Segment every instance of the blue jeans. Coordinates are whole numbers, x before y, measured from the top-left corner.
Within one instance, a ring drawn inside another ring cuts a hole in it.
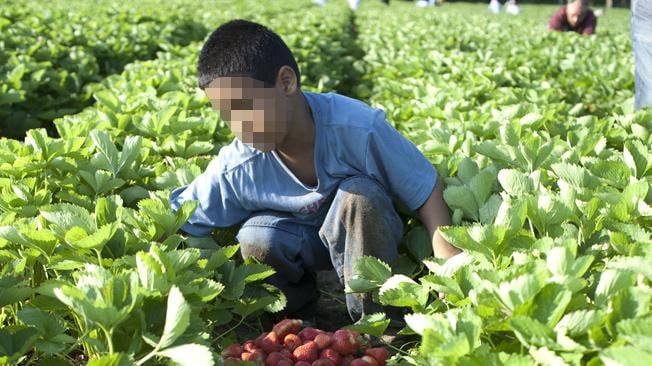
[[[631,6],[631,21],[632,43],[635,62],[635,110],[645,107],[652,107],[652,0],[633,0]]]
[[[263,211],[252,214],[243,224],[237,236],[243,258],[252,256],[275,268],[276,274],[268,281],[283,291],[288,300],[286,311],[292,313],[313,301],[317,295],[314,271],[334,268],[343,286],[355,273],[355,261],[363,255],[374,256],[389,263],[398,257],[398,245],[403,234],[403,223],[394,208],[391,197],[377,181],[365,176],[354,176],[342,180],[331,201],[324,204],[326,209],[313,221],[304,221],[290,214],[274,211]],[[349,314],[354,321],[366,314],[379,311],[380,307],[372,302],[369,294],[346,294],[346,301]]]

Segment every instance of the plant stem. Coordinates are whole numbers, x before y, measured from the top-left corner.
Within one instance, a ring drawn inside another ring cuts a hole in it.
[[[402,350],[403,349],[398,348],[387,342],[381,337],[379,338],[381,341],[385,346],[390,348],[401,354],[407,354],[409,353]]]
[[[227,330],[216,337],[213,341],[213,343],[220,339],[241,325],[245,318],[246,317],[242,316],[241,317],[237,324]]]
[[[146,362],[151,358],[155,356],[158,351],[158,346],[155,348],[149,353],[141,359],[138,361],[136,363],[137,366],[140,366]]]
[[[109,349],[109,353],[112,354],[114,353],[114,350],[112,338],[112,333],[113,329],[112,328],[110,332],[104,327],[105,326],[99,325],[100,329],[104,332],[105,336],[107,339],[107,341]]]
[[[103,267],[102,263],[102,259],[101,252],[99,250],[95,249],[92,249],[96,252],[98,260],[98,265],[101,267]]]

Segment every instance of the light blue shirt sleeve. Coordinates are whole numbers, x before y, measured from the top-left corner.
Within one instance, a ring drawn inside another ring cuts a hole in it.
[[[386,187],[391,194],[396,196],[412,210],[416,210],[423,205],[434,189],[437,178],[436,171],[434,167],[412,142],[402,135],[386,121],[385,113],[378,110],[368,138],[364,161],[367,174],[377,180]]]
[[[222,157],[218,155],[209,165],[205,171],[188,185],[174,190],[170,196],[170,202],[173,212],[177,211],[184,201],[193,200],[199,201],[197,208],[187,222],[181,229],[192,236],[208,236],[216,228],[222,228],[231,226],[247,218],[250,212],[242,207],[232,186],[225,176],[229,172],[225,172],[221,165]]]

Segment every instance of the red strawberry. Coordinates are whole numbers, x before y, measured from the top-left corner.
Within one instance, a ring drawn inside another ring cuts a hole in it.
[[[245,341],[242,348],[243,348],[243,351],[252,352],[253,352],[258,348],[255,343],[255,342],[251,340],[246,340],[248,341]]]
[[[321,333],[321,331],[317,329],[310,327],[306,327],[298,333],[299,337],[303,340],[304,344],[307,341],[312,341],[317,335]]]
[[[337,330],[334,334],[332,338],[332,343],[331,348],[343,355],[353,354],[357,353],[360,347],[360,337],[359,333],[353,331],[345,330]]]
[[[347,355],[343,357],[342,358],[341,366],[350,366],[352,362],[355,358],[353,355]]]
[[[372,357],[366,355],[362,357],[355,359],[351,362],[350,366],[379,366],[378,362]]]
[[[298,319],[283,319],[275,325],[274,324],[273,331],[280,337],[278,338],[282,339],[288,334],[292,333],[296,333],[300,331],[302,323],[302,320]]]
[[[331,337],[324,333],[320,333],[314,338],[315,344],[316,342],[320,350],[329,347],[331,343]]]
[[[268,332],[262,332],[254,341],[254,342],[257,348],[262,348],[262,340],[270,333]]]
[[[257,350],[253,352],[243,352],[241,355],[241,359],[244,361],[249,361],[254,363],[257,365],[264,365],[265,363],[265,353],[261,350]]]
[[[311,363],[304,361],[299,361],[295,363],[294,366],[311,366]]]
[[[285,347],[291,352],[299,346],[303,344],[302,340],[298,335],[294,334],[290,334],[286,335],[283,342]]]
[[[241,359],[239,354],[238,357],[232,357],[234,356],[224,358],[224,362],[223,360],[224,365],[232,365],[241,363],[242,360]]]
[[[311,366],[335,366],[335,364],[331,361],[328,359],[319,359],[315,361],[314,361]]]
[[[271,331],[271,332],[267,333],[265,337],[260,341],[260,347],[267,353],[278,352],[281,348],[281,343],[279,338],[275,332]]]
[[[223,358],[234,357],[239,357],[242,352],[243,352],[242,347],[237,343],[235,343],[230,345],[225,348],[224,349],[221,354]]]
[[[386,365],[386,361],[389,357],[389,352],[383,347],[376,347],[372,348],[369,348],[365,350],[365,355],[371,356],[372,357],[377,361],[380,366],[384,366]]]
[[[266,357],[265,361],[265,365],[268,366],[277,366],[278,362],[286,358],[279,352],[272,352]]]
[[[280,352],[284,357],[288,359],[292,359],[292,352],[285,348],[282,348]]]
[[[342,358],[339,353],[334,350],[330,348],[328,348],[321,351],[320,356],[321,359],[328,359],[334,363],[335,365],[339,365],[341,362]]]
[[[319,350],[317,345],[314,341],[310,341],[298,347],[293,351],[293,357],[295,361],[306,361],[311,363],[318,359],[319,354]]]

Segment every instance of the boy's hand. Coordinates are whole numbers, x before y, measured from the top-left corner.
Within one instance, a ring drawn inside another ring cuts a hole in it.
[[[436,185],[428,199],[418,210],[419,215],[422,222],[430,234],[432,241],[433,252],[436,257],[447,259],[461,252],[459,249],[453,246],[445,240],[443,236],[439,233],[438,227],[443,226],[447,226],[451,224],[449,210],[443,198],[443,191],[441,181],[437,181]]]
[[[447,259],[451,258],[463,252],[456,247],[451,245],[441,234],[437,229],[432,238],[432,245],[435,256],[440,258]]]

